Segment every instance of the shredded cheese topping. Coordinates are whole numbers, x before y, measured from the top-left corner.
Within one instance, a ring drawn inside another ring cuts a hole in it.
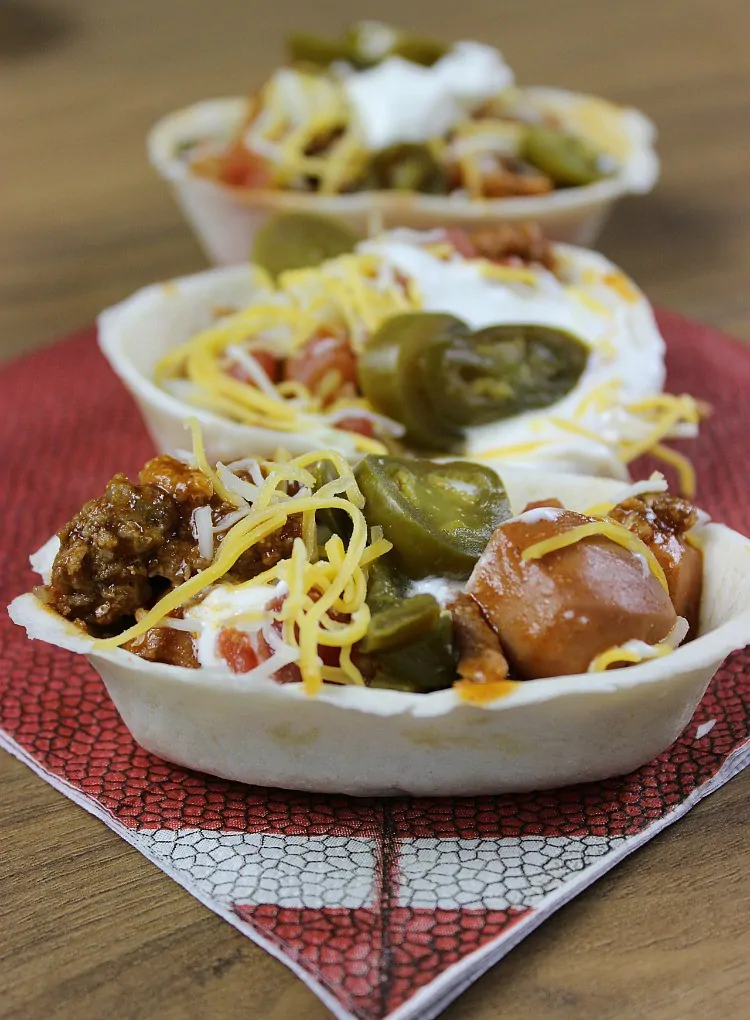
[[[206,621],[190,617],[190,612],[204,608],[200,600],[212,591],[240,593],[249,589],[260,594],[229,617],[220,617],[220,629],[240,622],[254,625],[268,643],[270,660],[259,673],[297,662],[304,690],[313,696],[324,682],[365,686],[365,681],[351,654],[355,644],[366,636],[371,614],[366,601],[368,566],[393,548],[378,526],[369,532],[363,511],[364,499],[348,461],[337,451],[312,451],[291,459],[281,452],[277,461],[258,461],[250,457],[228,465],[208,463],[199,424],[190,420],[194,462],[211,481],[216,494],[236,508],[214,525],[211,507],[204,505],[193,512],[193,529],[202,556],[211,564],[161,598],[151,610],[138,610],[135,624],[115,637],[91,639],[94,652],[115,649],[159,626],[201,634]],[[535,560],[591,537],[602,536],[634,553],[668,592],[665,574],[650,548],[623,526],[607,519],[594,520],[528,546],[521,554],[521,560]],[[293,516],[301,517],[301,536],[294,539],[290,556],[246,582],[228,583],[225,578],[237,560],[257,543],[276,532]],[[688,623],[681,618],[667,637],[653,646],[637,640],[605,650],[592,660],[588,672],[600,672],[617,663],[630,664],[669,654],[687,635]],[[334,533],[320,550],[315,513],[332,509],[346,513],[353,527],[347,543]],[[327,460],[336,476],[318,487],[309,467]],[[654,491],[664,486],[664,479],[656,475],[630,489]],[[338,649],[338,666],[325,665],[320,649]],[[505,683],[491,685],[493,698],[511,688]],[[459,684],[458,694],[477,701],[491,700],[483,694],[472,699]],[[187,611],[183,619],[169,615],[179,609]]]
[[[261,92],[255,105],[244,138],[245,147],[268,160],[273,173],[274,185],[279,188],[290,188],[307,176],[313,175],[319,178],[320,193],[332,194],[360,173],[364,166],[367,154],[358,126],[353,121],[348,100],[340,82],[330,76],[303,72],[292,68],[282,68],[274,73]],[[325,139],[331,139],[324,155],[310,155],[309,150]]]
[[[639,663],[649,659],[662,657],[670,653],[675,649],[664,641],[653,645],[646,645],[643,650],[636,647],[641,642],[629,642],[622,646],[613,647],[598,655],[594,658],[588,668],[587,673],[603,672],[616,663],[621,663],[625,665]]]
[[[439,296],[420,293],[419,273],[397,269],[400,258],[372,243],[362,245],[356,253],[333,258],[316,267],[283,272],[276,285],[268,281],[263,295],[252,306],[225,317],[168,354],[156,367],[155,381],[188,403],[249,426],[296,434],[314,435],[319,446],[337,445],[338,437],[332,432],[342,417],[369,417],[379,434],[404,434],[401,424],[375,415],[369,404],[352,390],[341,386],[341,376],[335,367],[317,382],[314,393],[298,380],[270,381],[253,352],[264,349],[279,358],[291,358],[313,337],[341,338],[358,357],[375,331],[392,316],[405,312],[441,306]],[[647,452],[675,469],[683,495],[695,496],[695,472],[687,456],[664,445],[669,438],[695,437],[705,407],[688,395],[660,394],[629,400],[627,380],[616,377],[595,385],[581,384],[581,392],[571,394],[558,414],[553,406],[529,426],[530,438],[486,449],[473,447],[469,429],[468,447],[479,460],[565,456],[571,450],[582,457],[629,463]],[[543,298],[552,278],[538,267],[497,265],[483,258],[464,259],[453,250],[448,262],[467,264],[498,287]],[[439,265],[445,262],[434,237],[417,234],[400,242],[413,245]],[[618,350],[609,325],[592,347],[592,356],[608,363]],[[360,453],[384,453],[384,442],[348,431],[346,442]],[[590,287],[598,294],[606,280],[620,281],[619,275],[585,268],[577,275],[591,278]],[[587,293],[579,284],[556,280],[554,286],[575,298]],[[615,313],[596,298],[594,313]]]
[[[584,394],[570,420],[552,414],[544,421],[558,430],[559,436],[551,435],[532,442],[498,447],[473,455],[482,460],[513,458],[563,445],[567,436],[572,435],[588,441],[592,447],[606,447],[620,461],[627,464],[646,454],[672,466],[677,473],[679,489],[688,498],[694,497],[696,490],[696,474],[690,459],[680,452],[664,445],[664,439],[696,436],[700,419],[708,412],[699,402],[689,395],[659,394],[634,401],[623,401],[619,394],[622,385],[616,380],[610,380]],[[601,419],[603,415],[610,418],[614,427],[612,431],[628,438],[609,438],[606,426],[602,428]]]
[[[644,542],[623,526],[609,520],[598,520],[589,522],[535,543],[522,551],[521,559],[526,561],[540,559],[552,552],[571,546],[587,538],[598,536],[609,539],[634,554],[643,558],[651,572],[667,592],[668,586],[664,571],[652,551]]]
[[[365,400],[352,396],[342,396],[326,406],[326,389],[333,394],[341,381],[335,371],[313,393],[296,379],[272,384],[253,355],[253,349],[264,348],[288,358],[314,335],[346,336],[356,354],[375,330],[390,316],[420,307],[415,287],[404,286],[391,265],[373,254],[345,255],[312,269],[294,270],[281,274],[277,290],[248,308],[225,317],[168,354],[155,367],[155,381],[169,390],[171,381],[188,382],[189,390],[179,389],[180,399],[250,426],[286,432],[302,433],[334,427],[337,420],[349,414],[377,419],[385,430],[399,435],[399,424],[375,415]],[[377,440],[352,433],[356,449],[365,453],[384,453],[386,447]],[[232,375],[232,365],[238,365],[252,381],[251,385]]]
[[[392,545],[380,535],[369,536],[362,509],[364,502],[348,462],[336,451],[316,451],[282,462],[261,462],[256,477],[262,484],[248,483],[220,463],[213,471],[207,463],[198,425],[191,421],[194,460],[211,480],[217,493],[238,507],[236,520],[227,531],[209,566],[166,594],[151,610],[140,615],[135,624],[117,636],[93,641],[94,650],[111,650],[164,623],[170,613],[187,605],[225,577],[240,556],[264,538],[279,530],[291,516],[302,515],[302,537],[294,540],[291,556],[254,578],[236,587],[268,586],[270,602],[279,581],[288,593],[273,616],[280,624],[283,644],[295,651],[305,691],[314,695],[324,681],[362,685],[364,680],[351,658],[351,646],[365,635],[371,614],[366,602],[366,566],[390,550]],[[352,521],[352,534],[346,546],[339,536],[332,536],[325,545],[324,555],[318,556],[315,512],[332,508],[346,513]],[[314,491],[315,480],[308,467],[324,459],[330,462],[337,476]],[[340,666],[325,667],[318,653],[320,647],[340,648]],[[300,487],[292,497],[285,491],[289,481]],[[207,535],[203,521],[200,534]]]
[[[293,189],[302,185],[307,177],[315,176],[320,194],[336,194],[362,175],[370,157],[374,139],[367,136],[371,117],[359,110],[348,93],[345,80],[332,73],[312,73],[285,66],[275,72],[252,102],[242,138],[244,146],[267,161],[275,188]],[[486,117],[479,121],[471,120],[468,116],[458,123],[456,138],[449,143],[444,140],[436,123],[422,142],[432,150],[435,158],[443,162],[457,162],[463,170],[464,187],[473,198],[484,195],[484,175],[480,163],[481,157],[518,156],[524,136],[524,125],[503,119]]]

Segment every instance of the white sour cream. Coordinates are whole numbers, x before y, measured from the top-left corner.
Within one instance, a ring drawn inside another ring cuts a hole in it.
[[[453,601],[458,594],[465,591],[465,583],[441,577],[431,576],[412,582],[409,586],[407,592],[408,596],[424,594],[432,595],[443,608]]]
[[[515,77],[498,50],[480,43],[459,42],[429,69],[395,56],[388,58],[375,67],[344,77],[342,83],[365,143],[369,149],[378,150],[400,143],[421,142],[443,135],[466,117],[468,111],[512,85]]]
[[[592,342],[600,335],[602,328],[600,317],[566,295],[564,287],[549,273],[540,269],[538,277],[545,277],[544,288],[513,288],[483,274],[477,262],[468,261],[461,258],[447,262],[439,259],[418,245],[387,240],[362,243],[360,250],[375,252],[416,281],[424,310],[447,312],[461,318],[473,329],[507,323],[533,323],[567,329]]]
[[[430,70],[436,80],[467,110],[471,110],[485,101],[511,87],[515,80],[513,72],[499,51],[493,47],[482,43],[471,41],[462,41],[455,44],[447,54],[438,61]]]
[[[542,522],[555,522],[565,511],[559,508],[549,507],[538,507],[525,511],[508,521],[504,524],[515,523],[536,524]]]
[[[418,244],[386,235],[379,239],[362,242],[357,250],[377,254],[415,281],[423,310],[449,313],[465,321],[472,329],[511,323],[543,325],[568,331],[588,344],[590,352],[585,370],[573,390],[553,406],[466,430],[466,454],[478,455],[521,445],[529,447],[527,453],[512,452],[513,463],[627,478],[626,469],[611,448],[625,437],[637,440],[645,425],[628,414],[622,404],[662,392],[665,380],[664,345],[648,301],[633,286],[631,297],[624,297],[615,281],[624,279],[618,269],[600,254],[557,244],[556,253],[563,266],[563,281],[541,267],[533,267],[533,284],[506,282],[483,272],[480,263],[455,258],[445,262]],[[612,399],[602,405],[594,402],[580,418],[578,411],[583,400],[604,385],[614,387]],[[505,459],[505,452],[496,454],[497,461]],[[588,434],[574,431],[577,424]]]
[[[372,150],[380,150],[399,143],[424,141],[429,138],[442,136],[464,116],[462,105],[431,75],[430,70],[398,57],[391,57],[369,70],[349,76],[343,83],[366,147]]]
[[[266,607],[281,591],[280,586],[272,587],[265,585],[244,587],[240,586],[222,585],[216,587],[199,603],[188,608],[184,615],[185,621],[198,624],[195,642],[196,654],[201,666],[218,666],[226,668],[227,662],[217,654],[217,639],[220,631],[226,627],[231,627],[249,634],[254,634],[261,630],[266,620],[254,617],[264,611]]]

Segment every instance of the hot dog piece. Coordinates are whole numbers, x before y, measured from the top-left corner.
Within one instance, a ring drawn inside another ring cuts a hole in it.
[[[608,515],[638,536],[652,551],[664,570],[673,604],[678,615],[688,619],[691,637],[695,635],[699,621],[703,573],[702,552],[687,541],[686,534],[698,521],[698,511],[692,504],[682,498],[662,493],[629,498],[618,505]]]
[[[485,619],[477,601],[471,595],[459,594],[449,606],[453,621],[454,637],[459,653],[457,670],[459,678],[477,683],[488,683],[504,679],[508,676],[508,664],[502,651],[498,637]]]
[[[585,672],[596,655],[634,639],[653,644],[663,640],[673,628],[677,617],[669,596],[644,559],[606,537],[594,535],[535,559],[522,559],[523,551],[539,542],[596,520],[574,512],[554,508],[533,510],[497,528],[466,585],[500,639],[514,676],[530,679]]]

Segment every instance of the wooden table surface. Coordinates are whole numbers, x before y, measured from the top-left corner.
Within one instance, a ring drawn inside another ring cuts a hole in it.
[[[600,243],[604,251],[636,277],[652,299],[750,339],[750,62],[750,6],[746,0],[638,0],[617,4],[593,0],[506,0],[501,4],[464,0],[460,4],[328,1],[325,7],[294,0],[262,6],[243,0],[135,0],[118,4],[91,0],[0,0],[0,355],[6,357],[51,341],[144,283],[201,268],[205,262],[165,190],[146,164],[142,144],[147,127],[159,114],[198,98],[246,91],[273,68],[284,32],[295,25],[332,31],[347,20],[373,14],[449,37],[480,37],[501,47],[522,81],[564,85],[640,106],[659,124],[664,173],[656,193],[618,208]],[[6,915],[1,933],[0,1014],[8,1020],[125,1020],[281,1019],[324,1018],[328,1012],[287,970],[194,900],[121,840],[7,756],[1,756],[0,871]],[[731,783],[557,914],[445,1012],[449,1020],[549,1020],[705,1020],[745,1016],[750,994],[748,777]]]

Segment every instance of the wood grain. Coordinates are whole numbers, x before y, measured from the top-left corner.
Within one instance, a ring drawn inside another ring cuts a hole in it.
[[[115,4],[94,0],[0,1],[0,356],[6,357],[50,341],[145,282],[201,268],[204,260],[143,153],[143,135],[157,115],[198,98],[246,91],[275,65],[283,32],[296,25],[333,31],[346,20],[373,14],[372,4],[342,0],[309,6],[298,0],[267,5],[239,0],[136,0]],[[592,0],[507,0],[502,5],[470,0],[455,5],[381,0],[377,15],[450,37],[482,37],[502,48],[522,81],[561,84],[639,105],[660,124],[664,177],[654,195],[625,203],[614,215],[600,246],[633,274],[653,299],[750,339],[750,124],[750,67],[747,60],[750,7],[744,0],[637,0],[621,5]],[[256,1020],[323,1020],[328,1011],[289,972],[182,891],[130,847],[7,756],[0,758],[0,877],[6,914],[0,938],[0,1014],[8,1020],[152,1020]],[[616,1020],[708,1020],[744,1016],[750,992],[747,921],[749,904],[748,777],[733,782],[555,916],[444,1013],[451,1020]]]

